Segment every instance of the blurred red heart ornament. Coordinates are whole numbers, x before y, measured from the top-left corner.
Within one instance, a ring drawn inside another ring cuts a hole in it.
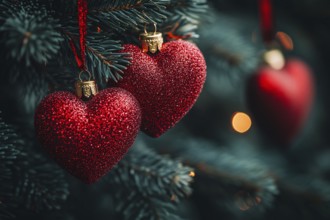
[[[247,101],[250,109],[257,124],[265,134],[271,138],[276,143],[285,145],[289,144],[302,128],[309,114],[313,100],[314,94],[314,86],[311,71],[307,65],[303,61],[292,59],[294,60],[288,60],[284,68],[280,70],[276,70],[269,67],[263,67],[249,80],[247,90]]]

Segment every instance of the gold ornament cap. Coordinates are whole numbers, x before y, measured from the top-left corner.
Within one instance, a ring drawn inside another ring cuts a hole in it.
[[[154,32],[147,32],[146,28],[146,24],[144,28],[144,33],[140,34],[140,39],[142,46],[142,52],[146,53],[147,52],[156,53],[157,51],[161,51],[163,40],[162,33],[158,32],[157,33],[157,28],[156,24],[154,24],[154,28],[155,28]]]
[[[78,80],[75,84],[76,94],[79,98],[88,100],[89,99],[95,96],[98,92],[98,88],[95,80],[91,80],[91,76],[90,72],[87,71],[82,71],[79,75],[79,82]],[[81,78],[81,74],[84,72],[87,72],[89,75],[89,80],[85,81],[84,82]]]
[[[276,49],[270,49],[263,53],[262,57],[264,64],[265,64],[273,68],[273,69],[280,70],[285,66],[285,58],[281,50],[274,48]]]

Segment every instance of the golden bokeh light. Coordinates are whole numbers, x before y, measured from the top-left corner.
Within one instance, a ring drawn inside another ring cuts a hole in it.
[[[195,177],[195,172],[194,171],[190,171],[189,176],[191,177]]]
[[[252,124],[251,118],[246,113],[242,112],[235,112],[232,118],[232,126],[235,131],[239,133],[245,133],[251,128]]]

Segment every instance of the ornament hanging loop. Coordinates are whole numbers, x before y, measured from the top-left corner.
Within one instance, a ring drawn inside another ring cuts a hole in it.
[[[155,23],[153,23],[154,29],[154,33],[152,34],[156,34],[157,32],[157,24]],[[147,34],[148,34],[147,29],[147,24],[145,24],[144,27],[144,33]]]
[[[89,99],[95,96],[98,92],[98,88],[95,80],[92,80],[92,74],[87,70],[82,70],[79,74],[79,81],[78,81],[75,83],[76,95],[80,98],[88,100]],[[82,78],[82,74],[87,72],[88,76],[88,80],[86,81],[85,82]]]
[[[140,39],[142,46],[142,50],[144,53],[148,52],[155,53],[158,51],[160,51],[162,47],[163,41],[162,33],[158,32],[157,31],[157,27],[156,23],[153,23],[154,27],[154,32],[148,32],[147,29],[147,24],[145,24],[144,29],[144,33],[140,34]]]
[[[89,82],[92,78],[92,74],[87,70],[82,70],[79,74],[78,76],[80,81],[83,81],[82,76],[83,73],[87,73],[88,75],[88,80]]]

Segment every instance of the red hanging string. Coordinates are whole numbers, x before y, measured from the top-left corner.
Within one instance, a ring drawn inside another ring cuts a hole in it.
[[[272,8],[271,0],[259,0],[259,4],[260,20],[261,29],[263,37],[264,42],[267,43],[271,43],[274,39],[273,21]]]
[[[79,33],[79,38],[80,54],[78,53],[74,43],[72,39],[70,41],[70,46],[74,54],[78,67],[83,70],[86,70],[86,44],[87,24],[87,0],[78,0],[77,4],[78,12]]]

